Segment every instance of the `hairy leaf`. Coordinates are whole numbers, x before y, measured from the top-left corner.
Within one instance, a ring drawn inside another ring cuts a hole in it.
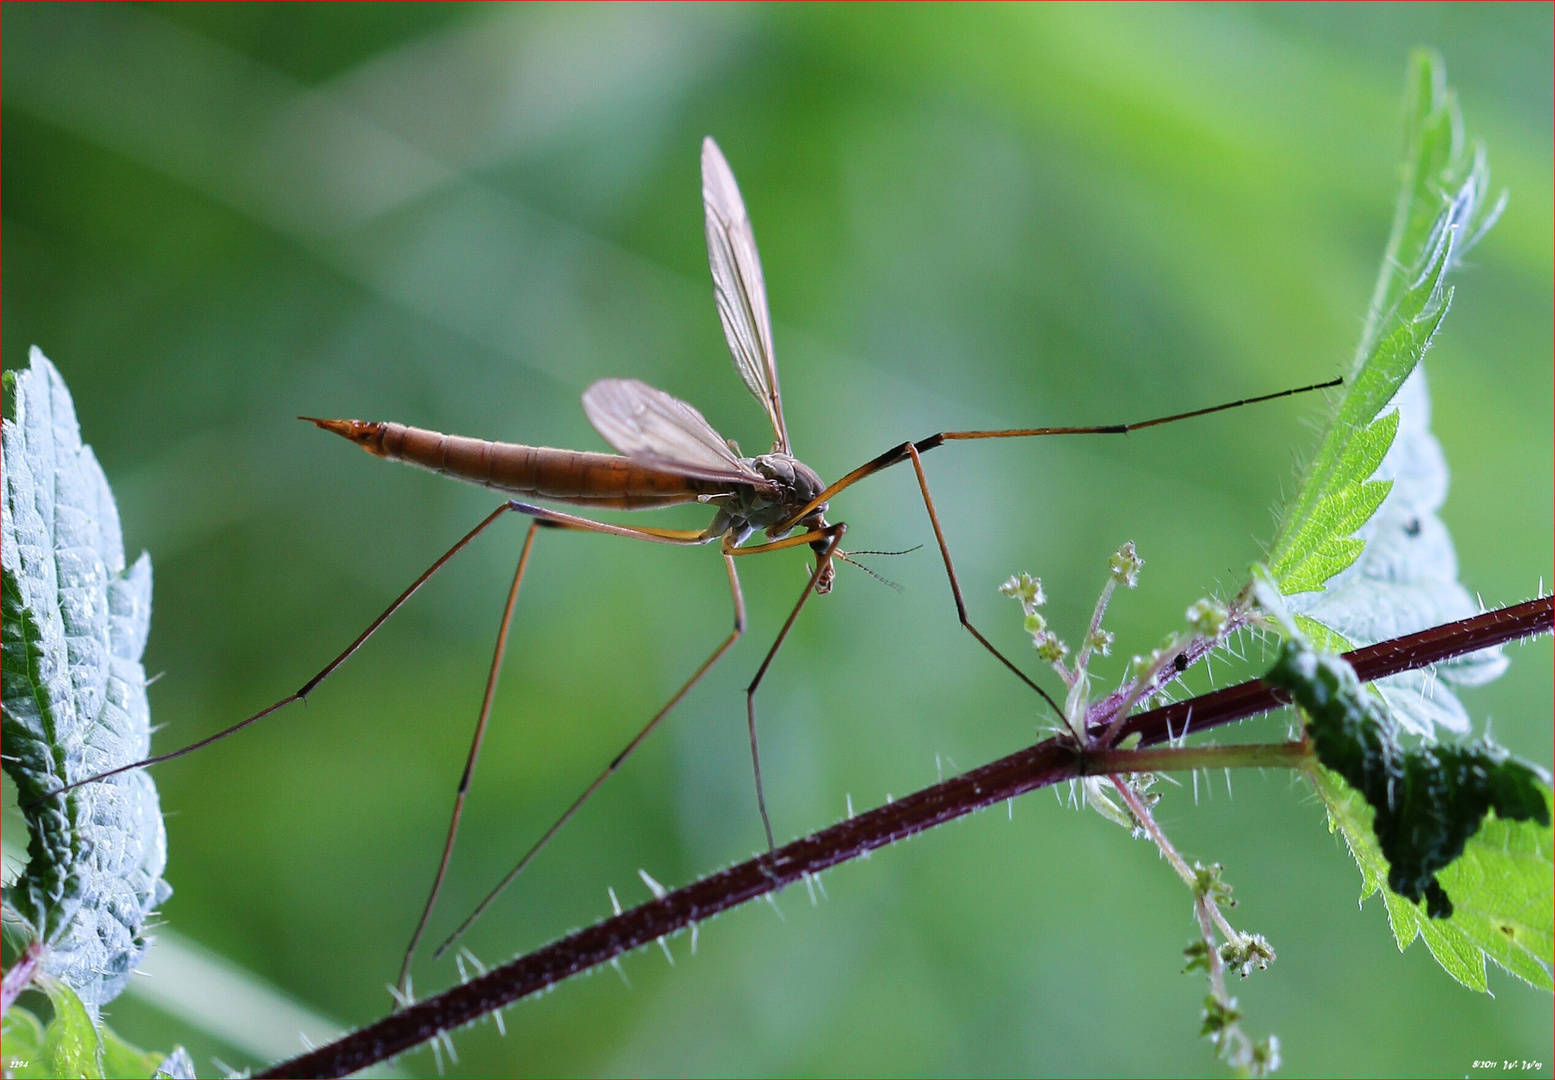
[[[1485,958],[1541,990],[1555,991],[1555,864],[1552,860],[1552,831],[1528,821],[1515,822],[1489,817],[1465,846],[1463,855],[1439,874],[1444,887],[1454,899],[1454,914],[1448,919],[1427,919],[1418,907],[1384,887],[1389,868],[1372,829],[1373,811],[1362,796],[1326,769],[1318,768],[1308,774],[1327,810],[1330,831],[1339,830],[1361,871],[1363,901],[1381,890],[1395,939],[1401,951],[1419,937],[1444,969],[1465,987],[1486,992]],[[1551,806],[1551,790],[1542,788],[1547,814]]]
[[[1356,532],[1355,542],[1364,541],[1364,551],[1353,565],[1333,577],[1322,591],[1288,597],[1289,608],[1300,613],[1299,625],[1323,650],[1335,652],[1395,637],[1478,614],[1478,603],[1458,581],[1458,564],[1451,538],[1436,512],[1446,497],[1447,471],[1440,445],[1429,430],[1430,404],[1423,369],[1416,369],[1395,399],[1396,409],[1373,427],[1393,419],[1398,433],[1377,474],[1392,484],[1377,513]],[[1445,683],[1474,686],[1499,676],[1508,664],[1499,646],[1454,659],[1427,670],[1408,672],[1379,681],[1375,687],[1407,732],[1430,737],[1438,727],[1460,734],[1469,731],[1469,716]]]
[[[117,994],[148,945],[142,933],[147,917],[171,892],[161,877],[166,862],[166,841],[154,783],[144,772],[133,772],[34,803],[62,785],[145,757],[150,750],[149,713],[142,660],[150,619],[151,567],[147,554],[127,568],[115,500],[91,449],[82,444],[71,398],[56,368],[34,347],[29,369],[7,378],[15,416],[3,423],[3,493],[0,497],[0,560],[3,564],[3,661],[0,665],[5,768],[16,784],[29,829],[29,865],[4,898],[46,948],[41,970],[68,983],[92,1012]]]
[[[1387,880],[1390,890],[1415,903],[1423,899],[1431,918],[1449,918],[1455,905],[1437,875],[1459,857],[1489,811],[1505,821],[1534,821],[1548,829],[1551,821],[1544,785],[1536,771],[1485,740],[1463,745],[1427,745],[1407,750],[1400,748],[1396,725],[1375,697],[1365,692],[1348,663],[1336,655],[1317,653],[1304,643],[1293,639],[1283,642],[1278,660],[1264,678],[1269,684],[1287,690],[1301,708],[1319,760],[1365,798],[1374,810],[1372,825],[1377,844],[1388,865]]]
[[[87,1078],[120,1077],[150,1078],[155,1075],[194,1076],[187,1054],[180,1046],[169,1056],[140,1050],[127,1042],[104,1024],[95,1023],[86,1005],[65,982],[44,975],[36,984],[47,994],[55,1015],[46,1028],[29,1010],[14,1005],[5,1016],[3,1034],[6,1075],[21,1078],[83,1077]],[[170,1065],[185,1070],[177,1073],[167,1072]]]
[[[1430,402],[1421,360],[1451,302],[1446,277],[1499,213],[1501,204],[1485,207],[1488,173],[1482,151],[1465,151],[1461,119],[1437,55],[1421,51],[1412,58],[1406,105],[1406,146],[1395,218],[1364,329],[1343,396],[1268,554],[1270,571],[1305,631],[1331,649],[1372,643],[1475,614],[1479,607],[1460,583],[1452,541],[1436,513],[1445,499],[1448,480],[1445,458],[1430,429]],[[1408,732],[1430,738],[1438,726],[1461,733],[1469,729],[1468,713],[1435,676],[1465,685],[1488,681],[1503,672],[1506,660],[1497,648],[1423,672],[1414,672],[1381,681],[1376,689]]]
[[[13,1075],[20,1077],[78,1077],[99,1078],[104,1076],[100,1041],[91,1016],[83,1003],[65,983],[44,975],[36,982],[45,991],[54,1010],[54,1016],[44,1031],[41,1043],[25,1068],[12,1070]],[[8,1044],[6,1052],[9,1057],[13,1052]]]
[[[1482,151],[1464,152],[1461,118],[1438,56],[1422,51],[1413,56],[1406,102],[1407,123],[1402,189],[1395,210],[1395,219],[1359,346],[1346,379],[1345,391],[1297,494],[1285,514],[1268,556],[1270,568],[1286,595],[1318,588],[1327,577],[1316,577],[1341,557],[1345,541],[1355,530],[1354,515],[1369,503],[1374,510],[1380,495],[1366,486],[1393,437],[1374,423],[1380,412],[1392,401],[1429,346],[1452,300],[1445,277],[1499,213],[1499,204],[1486,210],[1488,172]]]

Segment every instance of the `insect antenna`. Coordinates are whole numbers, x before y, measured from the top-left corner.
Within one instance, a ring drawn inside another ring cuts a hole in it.
[[[917,545],[911,548],[898,551],[882,551],[876,550],[845,552],[839,551],[835,553],[838,558],[845,562],[855,566],[879,582],[900,593],[904,592],[903,586],[896,582],[883,576],[852,557],[856,555],[887,556],[898,556],[908,554],[920,549],[923,545]]]

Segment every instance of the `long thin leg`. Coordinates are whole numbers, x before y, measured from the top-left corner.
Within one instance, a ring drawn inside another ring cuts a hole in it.
[[[730,633],[712,652],[691,676],[610,762],[604,770],[530,848],[513,868],[487,895],[473,911],[435,951],[434,957],[439,957],[458,940],[578,811],[582,806],[623,764],[656,727],[740,637],[746,627],[746,610],[742,591],[732,556],[726,552],[724,556],[734,608],[734,624]],[[570,523],[561,526],[588,531],[582,524]],[[574,519],[579,523],[589,519]]]
[[[770,851],[775,849],[774,837],[765,801],[760,764],[754,704],[755,694],[766,673],[808,599],[815,592],[817,584],[846,531],[846,524],[839,523],[805,535],[743,549],[725,549],[726,556],[753,553],[763,550],[771,550],[801,542],[807,543],[824,536],[829,542],[818,558],[809,580],[746,690],[748,725],[758,806]]]
[[[967,609],[944,534],[930,492],[917,447],[908,443],[908,450],[942,557],[954,598],[960,623],[980,644],[1039,695],[1062,717],[1063,710],[1048,693],[1027,676],[980,633],[968,618]]]
[[[868,477],[904,461],[912,460],[953,592],[960,622],[985,648],[1061,714],[1062,710],[1055,700],[990,643],[969,621],[964,600],[921,464],[920,455],[949,441],[991,438],[1014,438],[1047,435],[1120,434],[1239,407],[1340,385],[1343,379],[1334,380],[1132,423],[1094,426],[941,432],[916,442],[903,442],[846,474],[775,528],[792,527],[843,491]],[[790,624],[808,593],[808,588],[790,619]],[[750,710],[754,749],[754,713],[751,705]],[[758,800],[761,798],[758,767]]]
[[[827,488],[782,524],[791,527],[842,491],[869,476],[909,459],[909,447],[923,454],[949,441],[1045,436],[1050,435],[1127,434],[1133,431],[1308,392],[1331,388],[1342,384],[1342,378],[1325,382],[1132,423],[1091,426],[940,432],[918,441],[901,443],[850,472]]]
[[[1067,434],[1123,434],[1151,427],[1198,417],[1245,406],[1338,386],[1344,382],[1341,377],[1324,382],[1233,401],[1152,419],[1123,424],[1082,427],[1061,427],[945,432],[937,436],[945,441],[993,438],[1004,438]]]
[[[552,527],[591,532],[674,545],[698,545],[708,543],[718,536],[703,530],[675,530],[617,525],[516,501],[511,501],[506,505],[510,509],[528,515]]]
[[[26,805],[28,809],[44,800],[58,796],[85,784],[95,782],[134,769],[165,762],[192,752],[233,734],[294,702],[302,700],[349,658],[430,578],[481,533],[500,517],[514,508],[510,503],[503,503],[449,549],[418,577],[344,650],[296,691],[253,715],[214,734],[182,748],[113,769],[70,783],[36,798]]]
[[[518,594],[526,571],[536,535],[542,524],[537,518],[527,531],[503,613],[477,723],[458,788],[444,847],[429,895],[406,950],[397,982],[403,994],[408,995],[408,977],[415,953],[444,882],[467,795],[490,715]]]

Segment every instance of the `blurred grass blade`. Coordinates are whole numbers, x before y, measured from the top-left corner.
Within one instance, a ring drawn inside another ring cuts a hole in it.
[[[128,991],[148,1004],[264,1062],[296,1054],[301,1046],[326,1044],[347,1031],[345,1025],[321,1015],[243,967],[164,927],[140,967],[150,978],[134,980]]]

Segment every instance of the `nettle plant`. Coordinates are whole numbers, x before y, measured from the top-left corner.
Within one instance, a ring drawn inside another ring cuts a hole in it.
[[[1073,798],[1155,845],[1189,890],[1200,936],[1185,949],[1186,967],[1207,977],[1201,1031],[1222,1061],[1242,1074],[1265,1075],[1279,1066],[1278,1038],[1247,1035],[1227,978],[1268,968],[1277,952],[1263,936],[1233,927],[1222,867],[1184,860],[1152,813],[1163,772],[1285,766],[1310,783],[1362,871],[1362,898],[1381,892],[1400,949],[1421,937],[1448,975],[1484,992],[1487,958],[1536,987],[1551,991],[1555,946],[1550,777],[1482,737],[1465,741],[1471,720],[1449,687],[1486,683],[1506,669],[1501,643],[1552,630],[1551,597],[1484,613],[1458,580],[1453,543],[1436,513],[1446,496],[1447,466],[1430,426],[1423,358],[1451,303],[1450,273],[1498,215],[1482,148],[1468,146],[1438,58],[1421,52],[1410,63],[1402,189],[1364,331],[1331,420],[1265,555],[1233,597],[1200,599],[1154,651],[1133,658],[1119,686],[1100,686],[1088,666],[1116,644],[1102,622],[1115,589],[1138,587],[1144,562],[1130,543],[1113,554],[1093,617],[1072,646],[1043,618],[1043,582],[1022,572],[1000,588],[1019,605],[1034,647],[1067,689],[1050,739],[670,892],[644,875],[654,899],[488,972],[260,1075],[342,1076],[426,1042],[452,1050],[450,1033],[572,976],[664,939],[724,911],[916,833],[1040,787],[1069,784]],[[193,1076],[187,1055],[135,1051],[98,1019],[148,946],[147,919],[170,891],[161,878],[167,851],[153,782],[139,770],[50,797],[57,789],[147,756],[150,720],[140,659],[149,625],[151,578],[148,556],[126,567],[113,497],[90,449],[82,445],[69,395],[58,373],[35,348],[30,371],[6,377],[15,415],[4,422],[4,767],[15,781],[30,830],[29,865],[4,896],[14,963],[3,980],[5,1054],[13,1076]],[[1271,645],[1276,660],[1263,679],[1173,702],[1174,686],[1195,663],[1252,644]],[[1294,703],[1303,724],[1285,743],[1224,746],[1186,740],[1211,728]],[[14,1000],[28,986],[44,991],[54,1013],[47,1026]]]

